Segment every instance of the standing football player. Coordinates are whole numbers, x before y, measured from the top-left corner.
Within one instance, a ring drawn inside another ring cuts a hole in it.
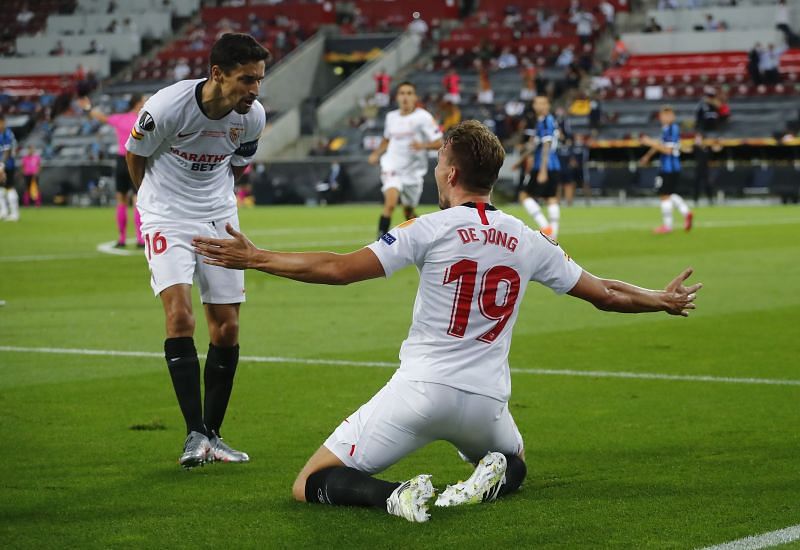
[[[372,478],[408,454],[436,440],[450,441],[468,461],[478,465],[469,479],[443,490],[434,505],[449,506],[491,501],[518,489],[526,475],[523,440],[509,410],[511,382],[508,360],[512,331],[528,281],[537,281],[555,291],[583,299],[603,310],[631,313],[660,311],[687,316],[701,285],[683,286],[691,272],[688,268],[661,291],[647,290],[619,281],[596,278],[573,262],[555,242],[491,205],[490,195],[505,155],[501,143],[491,131],[477,121],[465,121],[448,130],[435,172],[441,210],[400,225],[371,245],[346,255],[323,252],[279,253],[258,249],[231,225],[227,229],[234,239],[195,238],[194,245],[210,265],[252,269],[310,283],[343,284],[391,275],[403,267],[416,264],[421,276],[411,327],[400,352],[401,366],[383,389],[337,427],[301,470],[293,486],[295,500],[328,504],[375,506],[415,523],[428,520],[428,502],[435,493],[429,475],[420,475],[400,484]]]
[[[654,229],[654,233],[661,234],[670,233],[673,228],[673,206],[677,207],[684,220],[684,226],[685,232],[691,230],[693,223],[693,214],[685,201],[677,192],[681,172],[680,153],[680,130],[676,122],[674,110],[669,106],[663,106],[659,112],[659,120],[662,126],[662,133],[660,142],[647,136],[642,136],[641,143],[650,148],[640,160],[640,166],[646,166],[656,153],[660,153],[660,162],[659,175],[656,180],[656,189],[659,194],[662,217],[662,225]]]
[[[233,187],[255,154],[260,135],[265,125],[265,110],[257,99],[270,53],[248,34],[226,33],[213,45],[210,55],[210,76],[206,79],[181,81],[159,91],[146,102],[127,142],[127,162],[134,185],[139,191],[137,206],[141,213],[146,257],[150,268],[152,289],[161,299],[166,318],[165,357],[179,405],[186,423],[187,436],[179,463],[187,469],[209,461],[246,462],[250,459],[246,453],[232,449],[221,439],[220,430],[230,397],[239,356],[239,304],[245,301],[243,272],[206,265],[199,261],[191,245],[192,236],[199,234],[211,237],[223,236],[226,223],[238,228],[237,207]],[[204,371],[205,401],[201,402],[200,367],[193,339],[195,321],[192,309],[191,286],[194,278],[197,282],[209,330],[210,343]]]
[[[117,163],[115,171],[116,199],[117,203],[116,214],[118,237],[115,247],[122,248],[126,247],[128,213],[127,212],[128,205],[131,201],[134,208],[134,222],[137,246],[144,249],[145,245],[141,232],[141,218],[139,212],[136,208],[136,194],[132,184],[126,161],[126,143],[129,138],[132,129],[144,104],[144,97],[140,94],[133,94],[131,98],[126,112],[107,115],[98,109],[92,109],[89,97],[80,100],[79,104],[90,118],[109,125],[114,129],[118,142],[118,148]]]
[[[528,148],[532,149],[533,159],[532,169],[520,183],[518,189],[518,200],[545,234],[557,239],[560,222],[560,209],[558,197],[558,178],[561,168],[557,153],[558,149],[559,133],[554,117],[550,113],[550,102],[548,96],[538,94],[534,99],[533,106],[536,117],[535,125],[526,129],[525,133],[529,136]],[[547,218],[542,212],[537,199],[546,200],[548,212]]]
[[[409,82],[403,82],[397,87],[396,98],[399,108],[386,114],[383,140],[379,146],[369,157],[369,164],[376,164],[380,159],[382,189],[384,200],[383,210],[379,220],[378,237],[384,235],[389,229],[393,212],[400,201],[403,205],[405,218],[411,219],[416,217],[415,209],[422,194],[424,177],[428,170],[427,150],[437,150],[441,144],[442,133],[433,116],[427,111],[417,106],[418,99],[415,86]]]
[[[6,126],[6,121],[4,116],[0,113],[0,220],[11,221],[19,221],[19,196],[15,184],[16,165],[14,155],[17,144],[15,136],[11,129]]]

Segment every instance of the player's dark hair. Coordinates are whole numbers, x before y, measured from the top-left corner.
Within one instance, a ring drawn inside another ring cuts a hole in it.
[[[416,85],[413,83],[409,81],[403,81],[398,84],[395,91],[395,96],[397,92],[399,92],[400,88],[404,86],[409,86],[413,89],[415,94],[417,93]]]
[[[210,66],[217,65],[226,73],[241,65],[264,60],[268,64],[272,57],[271,53],[257,42],[252,36],[242,33],[225,33],[216,41],[212,47],[209,60]]]
[[[459,179],[467,190],[477,192],[487,192],[491,191],[505,158],[505,151],[497,136],[484,125],[476,120],[466,120],[454,126],[448,130],[443,139],[444,146],[449,148],[451,158],[453,163],[459,171]]]
[[[128,107],[128,111],[132,111],[136,106],[142,99],[143,95],[139,93],[133,93],[129,101]]]

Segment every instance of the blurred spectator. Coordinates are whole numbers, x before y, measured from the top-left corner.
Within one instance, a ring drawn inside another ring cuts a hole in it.
[[[32,145],[29,145],[25,156],[21,158],[22,167],[22,171],[25,183],[25,190],[23,194],[23,203],[26,207],[30,205],[32,199],[37,207],[40,207],[42,203],[41,196],[38,185],[38,178],[41,166],[41,157]]]
[[[575,116],[588,116],[591,111],[591,101],[585,93],[580,93],[576,99],[570,104],[569,109],[569,114]]]
[[[479,104],[486,105],[493,105],[494,101],[494,95],[489,76],[489,71],[488,64],[480,61],[481,60],[475,60],[475,66],[478,72],[478,90],[477,99]]]
[[[123,20],[123,23],[120,29],[122,33],[127,34],[138,34],[138,27],[136,23],[128,17]]]
[[[578,58],[577,65],[580,70],[585,74],[591,73],[594,67],[594,54],[592,45],[587,43],[583,45],[580,57]]]
[[[597,97],[591,95],[590,97],[589,125],[595,135],[598,132],[602,125],[603,119],[603,114],[602,105]]]
[[[756,43],[748,53],[748,72],[753,84],[758,85],[762,83],[762,75],[760,69],[760,60],[763,49],[760,43]]]
[[[329,172],[325,179],[317,183],[315,187],[318,197],[318,204],[323,206],[329,203],[335,202],[335,197],[341,186],[339,180],[342,175],[341,165],[337,162],[333,162]]]
[[[613,49],[612,49],[610,61],[612,66],[621,66],[625,64],[630,56],[630,53],[620,35],[616,35]]]
[[[572,46],[566,46],[559,55],[555,63],[556,67],[565,68],[571,65],[574,61],[574,52]]]
[[[118,23],[116,19],[113,19],[105,29],[106,34],[107,33],[112,34],[117,32]]]
[[[49,51],[49,55],[56,56],[61,56],[66,54],[67,52],[63,45],[62,41],[58,40],[53,48]]]
[[[115,12],[117,8],[117,5],[115,0],[111,0],[108,4],[106,12],[107,14],[111,14]]]
[[[513,68],[518,66],[518,60],[516,56],[512,52],[510,47],[504,47],[500,55],[497,60],[497,65],[499,69]]]
[[[693,153],[695,164],[694,191],[694,201],[697,206],[701,193],[706,195],[709,205],[713,204],[715,191],[712,185],[710,177],[709,163],[712,152],[716,153],[720,152],[722,148],[717,144],[707,145],[704,141],[703,133],[697,132],[695,135],[693,147]]]
[[[604,17],[606,24],[607,28],[613,33],[615,29],[615,8],[613,4],[607,0],[603,0],[600,4],[599,7]]]
[[[186,59],[181,57],[173,69],[173,79],[176,81],[180,81],[185,79],[191,74],[191,69]]]
[[[761,50],[759,61],[759,70],[762,76],[763,83],[768,84],[776,84],[780,82],[780,58],[787,49],[785,46],[780,48],[775,48],[774,44],[769,43],[766,50]]]
[[[444,99],[452,103],[457,105],[461,103],[460,86],[460,78],[454,69],[450,68],[444,77],[442,82],[445,94]]]
[[[779,0],[776,7],[775,18],[776,28],[780,30],[784,34],[786,43],[789,47],[800,47],[800,38],[793,31],[791,27],[791,17],[790,8],[786,1],[787,0]]]
[[[596,22],[595,18],[591,12],[582,9],[570,17],[570,21],[575,25],[576,32],[582,44],[585,44],[591,42]]]
[[[105,53],[105,48],[94,39],[93,38],[90,42],[89,48],[83,53],[89,55],[94,54],[100,54]]]
[[[412,15],[412,21],[409,23],[408,28],[409,31],[422,37],[427,36],[428,29],[428,25],[425,21],[421,16],[419,12],[415,11]]]
[[[645,27],[642,32],[647,33],[655,33],[662,32],[662,28],[659,24],[654,17],[651,17],[648,23]]]
[[[21,30],[26,30],[33,19],[35,15],[29,8],[27,3],[22,5],[22,6],[16,17],[16,21],[21,28]]]
[[[527,58],[522,61],[521,75],[523,84],[520,93],[520,98],[524,101],[530,101],[536,96],[536,76],[537,72],[534,64]]]
[[[537,14],[537,20],[539,31],[539,35],[542,37],[549,37],[553,35],[556,23],[559,19],[553,14],[551,14],[545,10],[540,10]]]
[[[710,31],[715,31],[720,30],[720,23],[714,17],[710,12],[705,15],[705,22],[703,26],[703,30]]]
[[[706,87],[704,90],[704,95],[695,110],[695,116],[696,128],[702,132],[709,132],[717,130],[730,116],[730,109],[724,97],[714,87]]]
[[[440,105],[440,115],[442,130],[444,133],[450,128],[462,121],[462,115],[460,109],[457,105],[447,100],[443,100]]]
[[[657,6],[657,10],[670,10],[679,9],[678,0],[659,0]]]
[[[374,97],[375,103],[380,107],[384,107],[388,106],[390,102],[391,78],[385,70],[381,69],[373,77],[376,83],[376,89]]]

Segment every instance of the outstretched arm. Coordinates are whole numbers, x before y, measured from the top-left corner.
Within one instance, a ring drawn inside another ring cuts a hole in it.
[[[696,308],[694,301],[698,290],[703,287],[701,282],[688,287],[683,285],[684,281],[692,274],[692,269],[688,268],[679,275],[662,291],[644,289],[621,281],[602,279],[596,277],[584,271],[573,289],[569,291],[569,295],[588,301],[601,310],[625,313],[635,313],[664,311],[672,315],[689,316],[689,310]]]
[[[384,269],[377,257],[368,247],[348,254],[339,254],[328,252],[274,252],[257,248],[246,236],[227,224],[226,231],[234,238],[230,239],[216,239],[205,237],[197,237],[192,240],[197,253],[205,256],[204,263],[233,269],[254,269],[282,277],[310,283],[343,285],[355,282],[384,276]]]

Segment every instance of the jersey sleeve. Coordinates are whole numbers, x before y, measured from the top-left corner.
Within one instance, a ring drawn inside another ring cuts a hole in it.
[[[424,262],[426,255],[432,244],[436,233],[435,227],[424,217],[406,221],[399,225],[368,246],[377,256],[384,269],[385,275],[388,278],[396,271],[413,263],[421,268]]]
[[[231,158],[231,164],[234,166],[246,166],[250,164],[257,150],[259,140],[266,124],[266,114],[263,106],[259,103],[254,103],[251,111],[251,115],[247,117],[247,127],[238,147],[234,152]]]
[[[555,134],[555,125],[554,120],[552,116],[548,115],[544,120],[542,124],[541,139],[542,143],[548,142],[552,142],[554,138]]]
[[[390,129],[391,123],[392,118],[391,118],[388,113],[385,118],[384,125],[383,138],[387,140],[391,139],[391,133]]]
[[[427,113],[421,125],[421,131],[427,143],[430,143],[435,141],[441,139],[443,135],[439,126],[433,117],[430,113]]]
[[[126,144],[126,149],[130,152],[139,156],[148,157],[154,153],[167,137],[173,136],[176,122],[169,106],[156,94],[147,101],[140,112],[137,120],[132,128]]]
[[[538,282],[546,286],[558,294],[562,294],[571,290],[577,283],[582,273],[582,268],[571,259],[556,242],[539,232],[534,231],[526,228],[532,247],[533,253],[530,257],[534,263],[532,274],[530,280]]]

